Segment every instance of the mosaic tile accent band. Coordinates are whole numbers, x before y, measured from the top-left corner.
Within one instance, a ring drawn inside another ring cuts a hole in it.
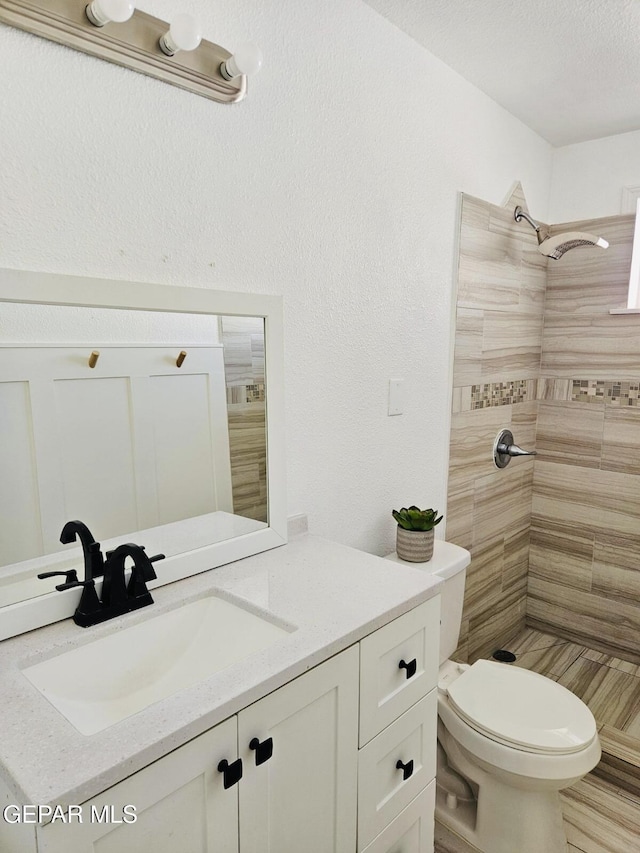
[[[640,381],[626,381],[591,379],[572,379],[571,401],[604,404],[623,407],[640,407]]]
[[[265,382],[260,383],[241,385],[232,385],[227,387],[227,403],[231,404],[265,402]]]
[[[526,402],[537,399],[537,380],[514,380],[513,381],[497,382],[481,384],[471,386],[471,409],[475,410],[497,406],[510,405],[517,403]]]

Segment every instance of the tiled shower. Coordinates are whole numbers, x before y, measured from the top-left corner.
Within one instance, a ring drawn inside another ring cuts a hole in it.
[[[473,557],[468,577],[459,658],[473,660],[509,643],[527,625],[638,664],[640,658],[640,316],[610,315],[609,310],[626,304],[634,224],[633,214],[553,226],[550,231],[584,230],[602,235],[610,244],[610,249],[576,249],[555,262],[537,252],[535,234],[526,223],[516,223],[512,214],[517,203],[528,209],[519,184],[503,208],[465,195],[461,207],[452,425],[446,538],[470,549]],[[502,472],[493,466],[491,452],[494,438],[501,427],[510,428],[518,445],[539,451],[536,459],[516,459]]]
[[[502,647],[514,651],[517,665],[536,670],[574,691],[591,709],[598,725],[603,758],[591,775],[563,793],[563,811],[570,852],[625,853],[638,847],[640,786],[640,315],[611,315],[609,310],[626,305],[635,218],[632,214],[552,226],[551,231],[581,230],[598,234],[610,242],[609,250],[579,249],[549,262],[537,252],[534,231],[514,221],[514,206],[527,204],[519,185],[503,208],[463,195],[461,209],[453,400],[446,538],[470,549],[461,640],[455,659],[472,662]],[[497,432],[504,427],[511,429],[517,444],[539,455],[512,460],[504,471],[494,468],[491,451]]]

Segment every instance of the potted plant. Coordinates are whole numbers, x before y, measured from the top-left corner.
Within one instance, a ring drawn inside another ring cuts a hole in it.
[[[422,510],[415,505],[408,508],[403,508],[399,510],[392,510],[392,514],[398,525],[397,530],[396,551],[399,558],[411,562],[426,562],[432,558],[434,545],[434,527],[442,521],[443,515],[438,516],[437,511],[431,508]]]

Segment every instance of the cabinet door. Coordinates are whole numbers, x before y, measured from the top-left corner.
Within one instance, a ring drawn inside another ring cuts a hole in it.
[[[237,718],[233,717],[82,805],[82,823],[51,823],[38,829],[38,853],[178,853],[238,853],[238,784],[224,790],[222,774],[217,771],[218,762],[225,759],[233,763],[237,754]],[[114,821],[123,820],[123,810],[126,805],[136,806],[136,823],[97,822],[99,817]]]
[[[352,647],[274,692],[239,714],[238,725],[239,753],[244,763],[245,775],[239,788],[240,806],[240,845],[242,853],[352,853],[356,847],[358,685],[358,648]]]

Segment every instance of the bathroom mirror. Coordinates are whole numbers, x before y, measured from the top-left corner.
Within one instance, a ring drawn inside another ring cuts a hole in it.
[[[282,334],[281,299],[275,297],[4,270],[0,272],[0,639],[72,615],[79,597],[79,590],[54,591],[65,577],[37,580],[37,573],[75,568],[82,578],[82,553],[78,545],[62,546],[58,538],[65,522],[75,517],[85,522],[106,551],[128,540],[167,556],[157,567],[155,587],[279,545],[286,541],[282,406]]]

